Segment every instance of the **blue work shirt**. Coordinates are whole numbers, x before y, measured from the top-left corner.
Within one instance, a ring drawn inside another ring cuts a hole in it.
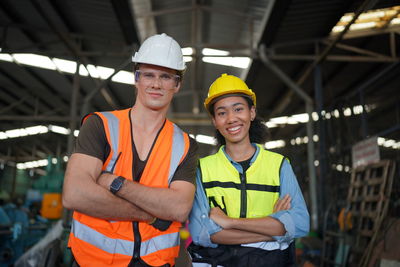
[[[242,244],[242,246],[248,246],[257,247],[268,250],[279,249],[286,249],[293,240],[293,239],[307,235],[309,231],[309,214],[300,188],[295,175],[289,162],[285,159],[281,166],[280,175],[280,196],[281,198],[287,194],[291,196],[291,209],[278,212],[268,215],[278,220],[283,224],[286,231],[285,236],[272,236],[276,241],[261,242],[246,244]],[[210,236],[222,230],[222,228],[211,219],[209,217],[210,208],[209,203],[202,185],[200,169],[198,168],[196,172],[196,180],[197,186],[193,206],[189,218],[189,229],[194,243],[206,247],[217,247],[218,245],[211,242]],[[225,151],[225,147],[222,148],[225,155],[239,173],[243,173],[242,166],[233,160]],[[252,165],[259,154],[260,148],[254,144],[251,144],[257,149],[249,164]]]

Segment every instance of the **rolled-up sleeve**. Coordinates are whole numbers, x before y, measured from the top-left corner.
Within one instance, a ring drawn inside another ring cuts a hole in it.
[[[287,194],[291,196],[291,209],[277,212],[270,215],[272,217],[280,221],[284,226],[287,233],[283,236],[274,236],[274,239],[280,243],[283,242],[289,242],[295,238],[301,237],[307,235],[309,231],[310,225],[310,220],[309,215],[306,204],[299,185],[297,181],[296,177],[290,164],[287,160],[283,161],[281,170],[280,175],[280,196],[283,197]]]
[[[211,242],[211,235],[222,230],[222,228],[212,220],[209,217],[209,213],[210,209],[206,195],[203,188],[199,169],[197,169],[196,174],[196,191],[192,209],[189,215],[189,230],[193,241],[196,245],[200,245],[206,247],[217,247],[218,245]]]

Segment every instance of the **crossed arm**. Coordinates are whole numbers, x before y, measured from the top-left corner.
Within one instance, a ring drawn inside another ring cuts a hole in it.
[[[211,209],[210,214],[210,218],[224,229],[212,235],[211,239],[213,243],[222,244],[240,244],[275,240],[271,237],[273,236],[284,235],[286,231],[282,223],[276,219],[269,216],[261,218],[229,218],[220,208],[216,207]],[[277,201],[274,207],[274,212],[290,209],[290,203],[291,199],[289,195],[287,195]]]
[[[63,189],[63,206],[94,217],[111,220],[118,220],[141,221],[150,222],[155,217],[173,221],[185,221],[192,204],[195,188],[193,184],[183,181],[176,181],[171,183],[170,188],[155,188],[146,186],[127,180],[117,196],[113,195],[108,189],[112,181],[116,176],[112,174],[101,174],[102,164],[101,160],[94,157],[79,153],[75,153],[71,157],[66,170]]]

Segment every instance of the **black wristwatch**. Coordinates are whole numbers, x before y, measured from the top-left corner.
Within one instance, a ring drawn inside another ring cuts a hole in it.
[[[121,176],[117,176],[119,177],[116,177],[113,181],[110,186],[110,192],[114,194],[116,194],[122,187],[125,180],[126,179]]]

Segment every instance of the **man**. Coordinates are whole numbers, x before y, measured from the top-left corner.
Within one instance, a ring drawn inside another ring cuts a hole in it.
[[[217,138],[220,148],[217,153],[201,159],[197,173],[197,189],[192,211],[189,220],[189,228],[194,243],[188,249],[192,257],[193,266],[223,266],[227,267],[260,266],[294,266],[293,238],[307,235],[309,228],[309,215],[301,191],[289,162],[283,155],[266,150],[263,146],[267,136],[267,128],[256,115],[256,95],[240,78],[231,75],[223,74],[210,86],[209,92],[204,104],[217,131]]]
[[[191,208],[195,190],[194,180],[197,157],[197,144],[165,117],[175,93],[179,91],[185,66],[180,46],[175,40],[165,34],[151,36],[145,41],[133,58],[135,65],[135,85],[137,89],[136,102],[132,108],[109,112],[97,112],[86,117],[76,143],[75,150],[68,163],[63,190],[63,207],[74,210],[69,245],[78,266],[173,266],[179,251],[179,231],[181,223],[185,221]]]

